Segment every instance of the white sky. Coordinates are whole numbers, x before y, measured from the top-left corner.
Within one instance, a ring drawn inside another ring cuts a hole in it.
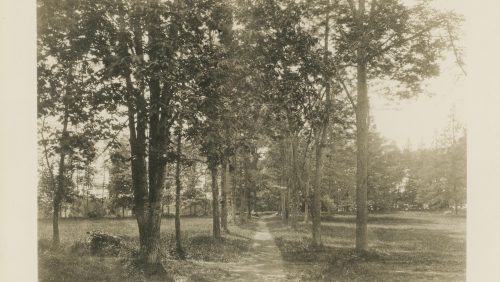
[[[440,75],[426,82],[425,93],[416,98],[407,100],[391,101],[378,95],[371,95],[371,112],[378,132],[390,141],[395,141],[398,146],[403,148],[409,140],[414,150],[421,144],[428,146],[432,144],[435,135],[442,131],[446,126],[453,107],[455,106],[456,119],[466,127],[466,78],[456,64],[451,51],[448,58],[442,63]],[[464,15],[467,20],[466,0],[437,0],[435,6],[440,9],[453,10]],[[458,46],[463,46],[467,55],[467,30],[464,30],[463,36],[459,42],[454,42]],[[467,56],[463,59],[467,62]]]

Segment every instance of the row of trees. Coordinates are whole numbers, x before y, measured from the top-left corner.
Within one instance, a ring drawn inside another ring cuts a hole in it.
[[[117,148],[120,132],[126,128],[130,151],[130,180],[117,185],[130,185],[133,196],[133,210],[139,229],[140,259],[149,270],[160,270],[160,230],[162,202],[169,165],[173,167],[176,186],[176,214],[180,207],[182,183],[181,170],[202,160],[210,173],[212,195],[213,235],[220,239],[221,229],[227,231],[229,207],[234,217],[238,208],[242,219],[256,206],[258,187],[271,187],[265,180],[285,191],[282,208],[292,227],[296,226],[301,203],[302,185],[311,203],[313,244],[321,246],[321,208],[325,184],[334,171],[345,182],[354,171],[356,175],[356,248],[361,251],[367,249],[366,228],[368,205],[369,165],[369,111],[368,84],[385,82],[391,86],[389,94],[407,98],[418,93],[420,82],[438,73],[439,58],[445,49],[454,45],[459,16],[433,10],[427,0],[409,7],[396,0],[372,0],[369,5],[362,0],[287,1],[283,0],[233,1],[204,0],[146,1],[67,1],[51,0],[38,2],[38,106],[41,156],[52,198],[54,244],[59,243],[58,214],[70,190],[74,167],[85,168],[97,158],[96,142],[105,140],[105,150]],[[266,178],[259,167],[266,149],[280,157],[273,177]],[[356,169],[338,167],[337,151],[329,150],[337,146],[346,147],[346,160],[351,152],[356,152]],[[117,169],[114,181],[125,180]],[[116,154],[111,156],[112,162],[123,162]],[[176,218],[176,230],[180,230],[180,218]]]
[[[431,209],[452,208],[456,211],[465,204],[466,170],[466,137],[462,128],[455,126],[454,133],[451,128],[441,134],[430,148],[421,147],[413,151],[410,143],[402,150],[393,143],[389,143],[381,137],[372,128],[369,144],[369,179],[368,202],[369,209],[375,211],[385,211],[395,209]],[[67,184],[69,189],[64,202],[64,214],[71,217],[112,215],[124,217],[133,207],[133,194],[131,184],[130,151],[123,140],[118,147],[107,154],[111,165],[103,172],[109,174],[109,182],[101,183],[102,176],[95,175],[94,167],[90,166],[82,173],[77,169]],[[276,144],[272,144],[257,155],[260,160],[257,167],[246,174],[236,174],[234,170],[235,157],[229,161],[227,176],[229,191],[225,191],[229,198],[225,201],[228,205],[229,221],[238,221],[231,215],[238,214],[231,209],[238,206],[240,199],[231,196],[243,189],[238,186],[238,181],[254,182],[252,191],[248,191],[253,198],[249,210],[247,205],[243,214],[248,214],[252,211],[281,211],[282,206],[280,202],[282,194],[279,184],[284,160]],[[338,136],[335,143],[327,144],[328,153],[323,170],[324,176],[322,185],[325,190],[322,200],[323,211],[355,211],[355,152],[353,136]],[[192,146],[185,142],[184,152],[189,155],[189,159],[184,158],[179,175],[179,181],[183,188],[180,192],[180,205],[188,215],[207,215],[211,181],[205,163],[200,161],[200,153]],[[307,157],[301,165],[300,211],[304,216],[304,221],[309,221],[310,214],[310,197],[307,195],[311,185],[310,174],[313,167],[311,155],[307,155],[308,148],[299,147],[299,154]],[[176,165],[169,165],[167,169],[167,175],[164,187],[162,215],[172,214],[176,211],[170,207],[175,204],[176,192],[173,186],[178,186],[176,176]],[[46,173],[41,173],[39,185],[41,189],[39,195],[40,211],[44,214],[51,214],[51,196]]]
[[[426,209],[440,209],[453,208],[456,212],[466,203],[466,136],[463,129],[456,130],[456,134],[454,138],[445,134],[437,138],[434,145],[430,147],[421,146],[417,149],[412,149],[410,144],[404,150],[384,139],[372,128],[369,135],[369,143],[368,154],[369,161],[368,188],[368,209],[374,211],[385,211],[403,209],[421,210]],[[335,141],[326,144],[326,155],[322,170],[323,176],[321,185],[324,191],[320,200],[322,204],[322,211],[333,211],[348,212],[356,210],[355,174],[356,170],[355,153],[355,140],[353,135],[336,135],[332,131],[332,135],[336,136]],[[312,184],[311,173],[316,169],[313,161],[315,156],[310,154],[311,148],[307,147],[307,139],[306,143],[298,148],[298,155],[302,157],[299,162],[300,172],[299,206],[304,215],[304,221],[309,221],[312,200],[310,188]],[[262,179],[270,178],[272,183],[282,183],[292,176],[286,172],[293,173],[290,163],[279,146],[272,145],[265,161]],[[290,215],[286,205],[281,205],[283,219],[286,223]],[[282,201],[288,201],[288,190],[282,190]],[[287,188],[286,183],[282,188]]]

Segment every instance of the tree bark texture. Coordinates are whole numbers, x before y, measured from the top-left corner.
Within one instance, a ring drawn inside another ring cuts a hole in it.
[[[299,173],[298,168],[297,145],[297,139],[295,136],[290,139],[291,143],[291,165],[292,169],[291,190],[291,226],[293,229],[297,229],[298,218],[299,194],[300,186],[300,182],[301,182]]]
[[[211,165],[210,169],[212,182],[211,184],[212,188],[212,193],[213,201],[212,199],[213,217],[213,235],[214,239],[220,239],[221,237],[220,215],[219,212],[219,193],[217,181],[218,175],[218,170],[216,165]]]
[[[287,224],[288,226],[289,222],[289,199],[290,189],[288,173],[288,160],[287,155],[288,153],[286,147],[286,142],[282,140],[281,145],[281,152],[283,157],[282,168],[282,181],[281,185],[282,189],[282,217],[283,223]]]
[[[369,105],[367,79],[367,46],[364,23],[365,19],[365,0],[360,0],[357,14],[357,28],[360,34],[359,43],[357,49],[357,94],[356,117],[356,125],[357,129],[356,134],[357,160],[356,183],[356,208],[357,212],[356,221],[356,251],[365,251],[367,248],[367,220],[368,216],[367,201],[368,156]]]
[[[224,160],[221,164],[221,226],[223,231],[227,233],[229,232],[228,227],[228,214],[227,199],[228,181],[227,176],[228,168],[228,164],[226,160]]]
[[[63,121],[63,127],[60,140],[61,148],[58,171],[57,180],[57,184],[55,192],[54,190],[53,209],[53,245],[58,246],[60,242],[59,227],[59,217],[61,210],[62,199],[64,191],[64,181],[65,165],[65,161],[67,150],[65,144],[68,137],[68,130],[67,130],[69,119],[68,112],[65,108],[65,113]]]
[[[310,210],[309,212],[311,202],[310,199],[310,172],[310,166],[308,158],[306,156],[305,163],[305,170],[306,174],[305,185],[305,190],[304,209],[304,221],[305,223],[309,223],[309,216]]]
[[[129,65],[124,64],[121,74],[126,83],[126,102],[128,110],[128,123],[130,135],[132,182],[134,197],[134,212],[137,220],[139,231],[140,249],[139,260],[148,275],[160,274],[166,272],[161,264],[160,247],[160,237],[162,194],[165,179],[166,157],[166,151],[169,139],[169,120],[173,117],[168,108],[171,94],[167,91],[168,87],[162,84],[157,77],[135,77]],[[129,19],[133,34],[133,44],[129,40],[129,36],[125,30],[125,18],[123,14],[119,19],[120,31],[118,38],[120,49],[118,55],[124,58],[129,57],[132,52],[142,61],[144,53],[142,39],[143,33],[138,18],[134,16]],[[153,45],[158,44],[159,27],[151,25],[148,31],[148,44]],[[151,60],[158,60],[157,50],[149,47],[148,54]],[[145,84],[149,89],[149,104],[145,99]],[[146,136],[146,131],[150,132],[148,138]],[[136,80],[147,84],[137,82],[135,87]],[[153,21],[158,19],[153,17]]]
[[[358,100],[356,110],[356,122],[357,130],[356,134],[357,158],[356,185],[356,207],[357,211],[356,222],[356,250],[363,251],[367,249],[367,220],[368,216],[367,201],[367,187],[368,165],[368,124],[369,108],[367,92],[367,67],[365,62],[361,60],[358,63],[357,85],[358,91]]]
[[[181,131],[182,125],[179,125],[177,132],[177,147],[176,151],[177,155],[175,175],[176,188],[175,201],[175,230],[176,248],[178,252],[182,257],[184,253],[182,245],[181,230],[180,208],[181,202],[181,195],[182,185],[180,177],[181,165],[182,144],[181,141]]]
[[[235,176],[235,167],[236,163],[235,158],[231,166],[230,164],[228,172],[230,180],[231,186],[231,211],[232,209],[231,215],[233,224],[236,224],[237,204],[236,206],[237,190],[237,186]]]
[[[322,176],[323,166],[324,150],[326,146],[328,131],[330,120],[330,112],[332,108],[331,87],[328,79],[325,83],[325,94],[326,98],[325,105],[325,111],[323,114],[321,127],[319,130],[319,137],[317,138],[316,151],[316,164],[313,185],[314,190],[313,199],[312,232],[313,245],[318,246],[322,245],[321,232],[321,209],[322,187]],[[325,23],[325,39],[324,37],[325,62],[328,62],[329,30],[329,24],[330,16],[327,12]]]

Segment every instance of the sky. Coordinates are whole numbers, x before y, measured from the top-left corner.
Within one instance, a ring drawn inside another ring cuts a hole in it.
[[[466,96],[467,92],[463,75],[458,74],[459,71],[457,67],[447,63],[443,68],[440,76],[425,82],[424,93],[414,98],[402,100],[390,100],[380,95],[374,94],[371,98],[371,111],[377,131],[390,141],[394,141],[400,148],[404,148],[409,142],[413,150],[422,145],[426,147],[431,146],[434,140],[448,125],[452,112],[454,112],[455,118],[460,124],[466,127]]]
[[[461,125],[466,126],[466,99],[467,95],[466,78],[456,63],[452,51],[446,55],[441,65],[441,71],[439,76],[428,80],[424,83],[424,93],[415,98],[404,100],[391,100],[375,94],[370,97],[371,111],[377,131],[389,141],[394,141],[400,148],[404,148],[409,142],[413,150],[422,145],[426,147],[431,146],[435,136],[444,130],[454,109],[456,119]],[[436,8],[456,11],[456,12],[464,15],[466,22],[469,11],[466,4],[466,0],[439,0],[434,4]],[[464,47],[467,55],[467,31],[464,29],[464,34],[460,41],[454,44]],[[410,3],[415,1],[406,1]]]

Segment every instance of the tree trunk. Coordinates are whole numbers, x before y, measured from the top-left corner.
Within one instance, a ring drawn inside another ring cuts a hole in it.
[[[228,187],[227,178],[228,164],[225,159],[221,164],[221,217],[221,225],[224,232],[229,233],[228,226],[228,220],[227,199],[227,185]]]
[[[313,245],[318,246],[322,245],[321,234],[321,208],[322,186],[321,180],[322,176],[323,164],[324,146],[326,139],[326,127],[323,126],[319,142],[316,146],[316,167],[313,182],[314,194],[313,192],[312,215],[312,235]]]
[[[59,215],[60,203],[54,199],[53,204],[53,214],[52,218],[53,228],[53,244],[54,246],[58,246],[60,242],[59,231],[59,224],[58,226],[59,220]]]
[[[140,253],[144,254],[146,251],[147,231],[146,228],[147,224],[145,214],[145,204],[147,200],[147,190],[146,167],[145,160],[142,154],[137,152],[136,154],[132,153],[131,155],[137,157],[131,161],[132,177],[132,184],[134,196],[134,205],[133,209],[138,225],[140,245]]]
[[[239,189],[240,197],[240,222],[242,223],[246,222],[245,211],[246,201],[247,201],[246,197],[246,193],[247,187],[243,185],[240,177]]]
[[[159,79],[153,76],[145,78],[150,93],[149,98],[150,102],[148,106],[144,93],[144,84],[135,89],[133,82],[138,78],[133,78],[131,69],[125,65],[123,69],[122,75],[125,80],[127,93],[126,100],[128,111],[128,123],[130,136],[131,156],[132,184],[134,195],[134,212],[138,223],[140,246],[139,261],[147,275],[160,275],[165,274],[165,270],[161,264],[160,257],[160,237],[162,190],[165,178],[165,172],[166,162],[165,158],[169,129],[165,120],[170,116],[164,101],[168,93],[163,94]],[[119,46],[118,55],[124,58],[130,56],[129,47],[130,42],[125,29],[125,16],[123,11],[118,19],[120,31],[118,35],[118,42]],[[143,58],[143,33],[138,17],[131,17],[135,54],[141,59]],[[158,39],[156,27],[152,26],[148,32],[149,44],[154,45]],[[149,49],[148,54],[152,61],[158,59],[154,49]],[[146,156],[147,143],[150,139],[148,153]],[[147,139],[146,135],[147,129],[150,134]]]
[[[246,194],[247,212],[247,219],[250,220],[251,220],[252,202],[251,195],[252,197],[251,189],[248,189],[251,187],[247,187]]]
[[[303,164],[302,169],[304,172],[305,179],[304,182],[305,197],[303,201],[304,203],[304,217],[303,222],[305,223],[309,223],[310,217],[310,210],[311,202],[312,202],[310,198],[310,176],[311,172],[310,163],[310,159],[307,153],[309,147],[310,141],[309,139],[304,150]]]
[[[288,224],[288,205],[287,196],[289,189],[288,190],[287,164],[287,160],[286,155],[287,157],[285,141],[284,143],[282,140],[280,148],[281,152],[281,156],[283,156],[283,159],[281,173],[280,185],[282,201],[281,207],[282,209],[281,213],[282,217],[282,221],[284,224]],[[286,185],[286,190],[285,188]]]
[[[237,195],[236,186],[235,172],[236,160],[235,162],[236,157],[235,157],[233,162],[233,166],[229,166],[229,171],[228,171],[232,190],[231,193],[231,204],[232,214],[231,212],[232,220],[233,224],[236,224],[236,215],[237,211],[236,200]]]
[[[131,164],[132,186],[134,197],[134,202],[133,211],[135,215],[138,226],[140,246],[140,256],[143,258],[146,252],[147,232],[146,228],[147,224],[145,214],[145,206],[147,199],[147,194],[146,157],[146,145],[145,141],[146,137],[145,132],[145,122],[142,105],[140,102],[136,107],[132,101],[137,100],[136,89],[133,87],[130,73],[125,76],[128,94],[127,99],[128,114],[129,140],[131,151]],[[136,113],[138,115],[136,127]]]
[[[249,221],[251,218],[251,212],[252,204],[251,193],[251,189],[253,189],[253,181],[252,177],[250,173],[250,168],[251,166],[250,161],[249,152],[245,152],[244,157],[244,173],[246,181],[245,182],[245,197],[246,211],[247,209],[246,216],[246,217]]]
[[[320,136],[317,141],[319,141],[316,147],[316,168],[313,183],[314,188],[313,201],[312,233],[313,241],[313,245],[318,246],[322,246],[321,231],[321,208],[322,186],[322,178],[323,164],[324,150],[326,146],[328,129],[329,128],[330,116],[332,108],[332,103],[330,83],[327,79],[325,82],[325,97],[326,95],[325,111],[323,115],[323,119],[321,128],[319,132]],[[327,11],[325,23],[325,31],[324,46],[325,54],[324,61],[328,62],[329,36],[329,22],[330,16]]]
[[[181,156],[182,152],[181,135],[181,124],[177,131],[177,157],[176,161],[175,180],[176,184],[175,205],[175,232],[176,246],[177,252],[183,259],[184,255],[184,252],[182,247],[181,228],[180,210],[181,200],[181,189],[182,189],[180,176],[181,166]]]
[[[256,214],[257,210],[257,189],[254,189],[253,192],[253,200],[254,198],[253,205],[253,210]]]
[[[290,139],[291,143],[291,159],[292,173],[291,198],[290,197],[291,205],[291,226],[293,229],[297,229],[298,215],[298,207],[299,203],[298,194],[300,187],[300,179],[298,169],[297,146],[297,139],[295,136]]]
[[[69,120],[68,110],[66,108],[63,123],[63,127],[60,140],[61,148],[58,171],[57,180],[57,186],[54,194],[53,205],[53,242],[54,246],[58,246],[60,242],[59,229],[59,216],[61,211],[61,207],[64,187],[65,159],[67,151],[65,144],[68,137],[68,133],[67,129]]]
[[[44,129],[45,119],[43,121],[41,133],[42,142],[44,149],[43,151],[44,153],[47,169],[49,172],[51,183],[51,187],[53,191],[57,191],[57,187],[56,178],[55,178],[53,169],[49,160],[49,154],[47,148],[46,141],[43,133]],[[53,240],[54,244],[58,245],[60,240],[59,237],[59,233],[58,218],[55,218],[54,215],[55,213],[57,216],[57,207],[60,205],[55,201],[55,197],[54,196],[53,203]]]
[[[367,203],[367,199],[368,151],[368,126],[369,108],[367,92],[367,66],[363,59],[358,60],[357,77],[358,99],[356,110],[356,124],[357,128],[356,137],[357,155],[356,188],[356,206],[357,210],[356,225],[356,250],[363,251],[367,249],[367,220],[368,214]],[[360,53],[365,53],[363,52],[357,51]]]
[[[217,182],[217,166],[212,164],[210,169],[211,173],[212,183],[212,195],[213,199],[212,203],[213,213],[213,237],[218,240],[221,239],[220,221],[219,208],[219,194]]]
[[[281,212],[282,222],[286,224],[286,193],[284,189],[280,190],[281,202]]]
[[[161,154],[153,154],[150,152],[163,152],[158,148],[162,145],[157,144],[151,137],[150,144],[151,147],[149,155],[149,198],[148,221],[148,229],[147,252],[146,262],[148,266],[154,267],[154,272],[159,271],[164,271],[161,266],[160,255],[161,246],[160,241],[161,213],[161,208],[163,185],[165,178],[165,163],[160,159]]]
[[[310,171],[311,171],[309,158],[307,153],[311,140],[308,138],[304,151],[303,164],[302,169],[304,172],[305,179],[304,184],[305,193],[304,206],[304,217],[303,222],[305,223],[309,223],[309,217],[311,201],[310,200]]]
[[[148,194],[147,187],[146,158],[146,123],[147,119],[146,108],[146,104],[140,90],[136,89],[133,84],[132,73],[130,68],[126,67],[122,74],[125,84],[127,93],[126,98],[129,133],[129,140],[131,151],[131,160],[132,186],[134,197],[134,205],[133,210],[138,224],[140,245],[140,257],[145,258],[147,237],[147,219],[145,215],[146,210],[145,206]],[[128,45],[128,39],[125,30],[125,15],[121,14],[119,21],[120,33],[118,39],[120,47],[119,56],[124,58],[129,56]],[[134,37],[138,40],[143,37],[138,24],[134,28]],[[135,45],[137,56],[142,56],[143,52],[141,43]]]
[[[304,221],[305,223],[309,223],[309,216],[310,196],[310,186],[309,182],[310,166],[307,160],[308,159],[304,160],[307,162],[305,165],[306,172],[305,189],[304,211]]]

